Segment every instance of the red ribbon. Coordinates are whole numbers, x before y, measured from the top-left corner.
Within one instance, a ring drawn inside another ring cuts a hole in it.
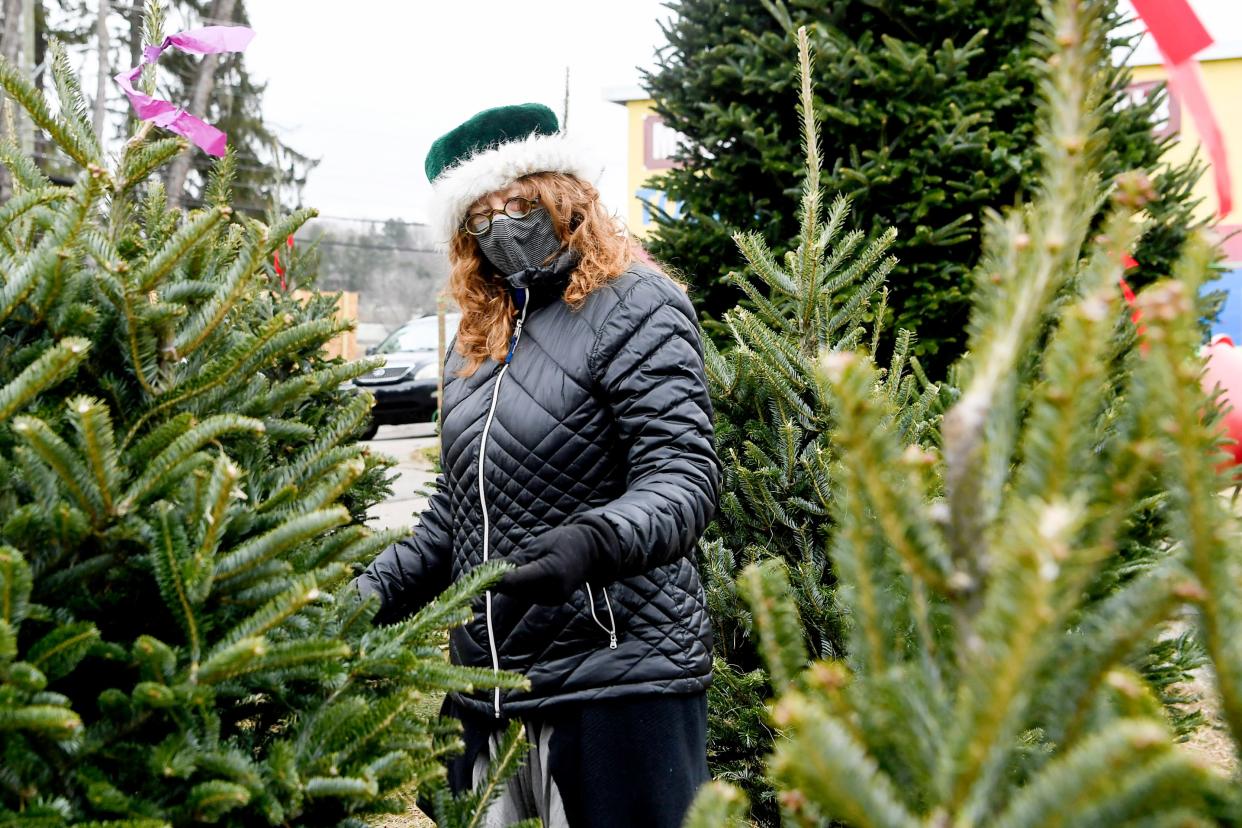
[[[276,272],[280,277],[280,282],[282,291],[287,289],[285,274],[285,271],[281,264],[279,254],[279,249],[273,252],[273,265]]]
[[[1194,55],[1211,44],[1213,40],[1186,0],[1132,0],[1135,10],[1146,25],[1161,53],[1168,77],[1169,90],[1187,109],[1196,123],[1202,143],[1212,164],[1218,198],[1218,215],[1222,219],[1232,211],[1231,179],[1225,147],[1220,128],[1203,87],[1202,79]]]
[[[1191,60],[1194,55],[1211,44],[1213,39],[1196,16],[1187,0],[1131,0],[1135,10],[1143,20],[1165,59],[1175,65]]]
[[[1119,281],[1126,302],[1132,309],[1131,317],[1132,321],[1137,327],[1137,333],[1140,338],[1145,334],[1145,326],[1140,323],[1141,313],[1137,306],[1137,296],[1122,275]],[[1122,259],[1123,266],[1128,269],[1138,266],[1138,262],[1128,254],[1123,254]],[[1140,342],[1141,351],[1146,352],[1148,346],[1146,342]]]
[[[278,249],[273,252],[273,268],[280,277],[280,282],[282,290],[287,290],[287,285],[285,276],[286,272],[280,261],[279,251]],[[292,233],[286,238],[286,248],[292,253],[294,241]]]

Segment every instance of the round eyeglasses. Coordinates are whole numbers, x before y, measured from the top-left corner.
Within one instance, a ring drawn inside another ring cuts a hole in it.
[[[471,235],[478,236],[483,235],[490,231],[493,215],[500,213],[514,219],[525,219],[539,203],[538,197],[532,198],[517,196],[507,200],[503,209],[492,209],[468,214],[462,228]]]

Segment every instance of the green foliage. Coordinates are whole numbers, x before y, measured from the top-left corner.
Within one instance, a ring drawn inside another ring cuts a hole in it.
[[[62,105],[57,113],[11,67],[0,63],[0,83],[82,167],[71,187],[52,186],[6,137],[0,155],[13,176],[15,196],[0,208],[0,778],[0,823],[7,825],[363,825],[367,815],[404,812],[416,793],[432,794],[443,772],[438,760],[458,745],[454,724],[414,712],[444,691],[523,683],[521,677],[451,666],[442,649],[445,630],[471,618],[471,601],[502,573],[498,566],[478,567],[422,612],[395,626],[372,628],[377,599],[362,601],[349,583],[353,564],[365,562],[405,532],[372,532],[362,523],[367,508],[388,493],[388,462],[354,443],[371,402],[340,387],[377,363],[325,359],[321,348],[347,324],[332,320],[333,297],[298,299],[277,289],[266,264],[276,246],[312,215],[305,211],[264,224],[229,209],[232,158],[217,166],[207,207],[186,213],[166,209],[161,184],[142,180],[170,157],[168,142],[141,131],[110,170],[98,163],[63,59],[51,66]],[[445,825],[475,824],[479,801],[453,802],[441,795]]]
[[[506,780],[518,770],[526,755],[526,744],[523,740],[523,727],[520,721],[513,721],[500,739],[492,760],[488,765],[487,776],[475,790],[456,799],[451,799],[443,788],[435,794],[434,809],[441,824],[459,825],[474,828],[482,824],[482,815],[490,804],[496,801],[503,794]],[[539,828],[543,824],[537,818],[512,824],[511,828]]]
[[[1102,181],[1107,95],[1091,80],[1105,42],[1101,8],[1088,0],[1059,0],[1037,31],[1038,46],[1052,57],[1039,65],[1041,184],[1029,202],[989,220],[975,286],[968,355],[960,367],[961,391],[944,414],[929,457],[911,465],[901,417],[870,354],[825,346],[818,359],[820,386],[833,414],[833,537],[831,561],[848,641],[846,657],[830,654],[790,677],[804,649],[796,569],[776,558],[752,565],[740,580],[778,693],[770,720],[781,735],[769,763],[785,824],[1067,826],[1150,824],[1206,825],[1236,818],[1241,803],[1223,775],[1181,747],[1157,688],[1134,667],[1150,644],[1187,610],[1196,614],[1236,750],[1242,735],[1239,644],[1242,628],[1237,519],[1221,497],[1219,421],[1201,389],[1197,295],[1215,251],[1194,239],[1167,279],[1140,294],[1145,331],[1140,348],[1116,350],[1130,324],[1115,286],[1145,207],[1147,186],[1139,175]],[[1160,555],[1102,594],[1094,589],[1148,505],[1141,495],[1153,479],[1165,494],[1168,542]],[[718,786],[703,789],[692,814],[736,814],[737,792]],[[1123,361],[1119,390],[1108,380],[1111,361]]]
[[[727,276],[741,261],[726,254],[734,227],[752,229],[781,249],[793,249],[800,221],[786,206],[796,194],[801,126],[784,103],[797,92],[793,30],[804,25],[816,50],[814,111],[824,125],[824,187],[850,199],[867,236],[880,236],[889,226],[902,229],[890,250],[900,260],[890,299],[895,325],[918,334],[912,350],[937,379],[963,350],[985,213],[1033,195],[1039,185],[1040,158],[1033,105],[1038,49],[1029,34],[1038,17],[1038,3],[1001,0],[875,1],[871,0],[677,0],[660,54],[660,69],[643,77],[660,116],[689,140],[678,156],[681,164],[652,181],[682,207],[678,218],[661,217],[650,241],[651,253],[690,280],[708,331],[720,341],[729,334],[719,322],[726,310],[747,297]],[[1101,115],[1107,135],[1098,166],[1105,181],[1129,169],[1150,170],[1159,199],[1148,208],[1142,238],[1134,252],[1142,268],[1128,276],[1137,287],[1167,272],[1194,222],[1189,191],[1201,171],[1198,163],[1169,169],[1159,159],[1172,137],[1155,138],[1150,127],[1164,92],[1139,103],[1128,102],[1129,73],[1100,52],[1092,69],[1104,100]],[[1115,2],[1104,3],[1111,22]],[[1121,52],[1133,43],[1115,41]]]

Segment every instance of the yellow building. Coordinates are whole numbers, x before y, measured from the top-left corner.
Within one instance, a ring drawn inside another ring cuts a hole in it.
[[[627,220],[630,230],[640,237],[649,231],[654,223],[648,203],[677,216],[677,204],[669,202],[666,194],[661,190],[645,186],[651,177],[675,165],[671,158],[680,136],[677,132],[664,125],[662,118],[653,111],[653,102],[644,90],[638,87],[628,87],[609,91],[606,96],[609,101],[623,105],[627,111],[627,156],[627,185],[628,201]]]
[[[1242,344],[1242,90],[1242,43],[1212,45],[1199,55],[1204,87],[1222,132],[1232,176],[1232,212],[1223,218],[1217,228],[1224,241],[1226,274],[1210,287],[1228,290],[1229,296],[1212,333],[1226,333],[1237,343]],[[1196,125],[1175,97],[1170,95],[1156,130],[1178,135],[1178,140],[1170,150],[1170,161],[1186,161],[1196,150],[1204,161],[1209,161],[1201,149]],[[1130,89],[1135,96],[1148,94],[1166,78],[1165,69],[1148,49],[1146,55],[1132,62],[1133,83]],[[1219,206],[1213,171],[1209,168],[1199,181],[1194,192],[1200,201],[1198,211],[1204,218],[1213,219]]]
[[[1204,52],[1210,58],[1201,60],[1201,70],[1207,95],[1212,105],[1223,134],[1227,155],[1231,163],[1233,212],[1223,220],[1226,225],[1237,226],[1242,224],[1242,48],[1230,50],[1212,48]],[[1196,150],[1207,161],[1199,147],[1199,136],[1196,125],[1173,96],[1169,96],[1162,113],[1163,121],[1156,129],[1161,132],[1177,134],[1180,138],[1170,151],[1170,161],[1181,162],[1187,160]],[[1146,95],[1166,78],[1164,67],[1157,62],[1153,64],[1137,64],[1132,67],[1133,81],[1131,88],[1134,95]],[[1195,195],[1201,199],[1200,212],[1209,219],[1216,213],[1218,202],[1213,173],[1210,169],[1197,184]]]

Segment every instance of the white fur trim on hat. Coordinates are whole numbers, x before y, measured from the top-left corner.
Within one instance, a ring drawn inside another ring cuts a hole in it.
[[[430,224],[440,242],[446,245],[463,220],[469,207],[482,196],[505,188],[521,177],[538,172],[560,172],[569,174],[596,185],[603,167],[581,143],[571,139],[563,132],[551,135],[534,134],[526,138],[487,147],[445,171],[434,181],[430,213]]]

